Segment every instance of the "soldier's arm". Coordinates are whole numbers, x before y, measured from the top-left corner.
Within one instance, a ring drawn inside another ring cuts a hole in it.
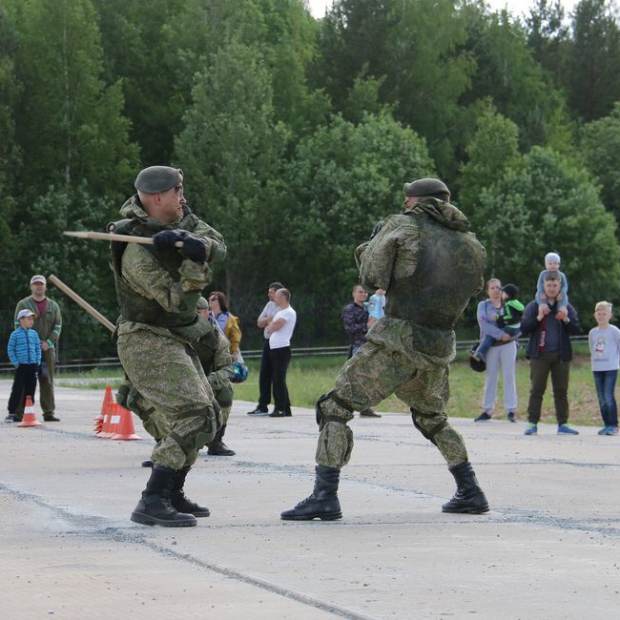
[[[214,391],[218,390],[227,385],[227,383],[234,374],[232,363],[232,357],[229,351],[229,343],[225,336],[221,333],[218,343],[218,347],[214,356],[213,366],[216,370],[208,374],[208,381]]]
[[[133,290],[145,298],[156,300],[167,312],[178,312],[187,307],[189,302],[186,298],[189,294],[199,292],[206,286],[208,279],[208,266],[204,264],[199,264],[189,259],[184,259],[179,270],[181,277],[180,282],[175,282],[167,271],[163,269],[151,253],[138,244],[128,244],[122,259],[122,275]]]
[[[411,218],[404,216],[396,216],[387,219],[382,228],[360,253],[360,279],[362,284],[368,288],[374,289],[381,288],[387,290],[393,277],[402,278],[412,275],[417,267],[417,255],[419,243],[419,230]]]
[[[227,251],[223,236],[217,231],[202,220],[199,219],[196,227],[191,234],[205,241],[207,245],[207,259],[210,264],[223,261],[226,255]]]

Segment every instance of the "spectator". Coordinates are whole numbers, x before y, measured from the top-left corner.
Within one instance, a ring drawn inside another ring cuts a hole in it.
[[[559,307],[560,321],[567,316],[568,294],[568,280],[565,274],[560,271],[560,255],[554,252],[550,252],[545,255],[545,270],[541,271],[538,279],[535,299],[539,306],[540,321],[544,315],[549,314],[549,305],[544,292],[544,278],[547,273],[552,272],[559,274],[561,281],[560,293],[558,294],[557,301]]]
[[[520,334],[520,322],[524,309],[523,303],[517,299],[519,291],[517,287],[513,284],[508,284],[501,287],[503,307],[501,316],[497,319],[496,324],[502,331],[514,338]],[[478,347],[472,355],[478,361],[485,361],[488,350],[498,341],[491,335],[486,335],[481,341]]]
[[[618,433],[618,427],[617,406],[615,396],[615,388],[620,361],[620,330],[615,326],[609,324],[612,317],[612,304],[605,301],[596,303],[594,315],[598,325],[589,331],[589,344],[591,355],[591,365],[601,414],[604,426],[597,434],[602,435],[614,435]]]
[[[11,333],[7,348],[8,357],[16,369],[8,405],[8,414],[4,421],[9,422],[20,421],[23,414],[26,396],[30,396],[33,403],[36,389],[37,375],[41,361],[41,345],[37,332],[33,329],[34,313],[27,309],[22,309],[17,314],[18,327]],[[18,408],[22,410],[22,414],[17,414]]]
[[[212,291],[208,297],[209,307],[212,315],[220,328],[230,343],[230,352],[232,357],[236,362],[240,357],[240,344],[242,336],[238,317],[229,312],[228,305],[228,301],[226,295],[220,291]]]
[[[501,368],[503,379],[504,406],[507,413],[507,417],[510,422],[516,422],[517,397],[516,384],[516,361],[517,345],[514,339],[497,325],[498,320],[503,314],[502,285],[498,278],[488,280],[486,289],[488,298],[478,304],[477,313],[477,318],[480,329],[480,343],[488,336],[492,337],[495,341],[486,355],[486,373],[483,400],[483,412],[474,420],[478,422],[491,420],[496,401],[499,373]]]
[[[368,325],[369,328],[376,322],[385,316],[385,312],[384,310],[386,302],[385,290],[380,288],[375,290],[375,293],[369,298],[368,305],[369,318]]]
[[[368,330],[369,322],[369,313],[366,306],[367,292],[361,285],[358,284],[353,287],[352,292],[353,302],[345,306],[342,312],[342,318],[344,329],[349,339],[350,344],[349,353],[349,358],[356,354],[366,341],[366,334]],[[360,416],[369,417],[382,417],[369,407],[360,413]]]
[[[56,351],[62,327],[62,319],[59,305],[53,300],[46,297],[46,278],[42,275],[33,275],[30,281],[32,295],[21,300],[17,304],[15,311],[16,318],[20,310],[27,309],[34,313],[34,323],[33,327],[39,336],[42,353],[41,369],[39,377],[40,389],[40,404],[43,411],[44,420],[48,422],[56,422],[61,420],[55,414],[54,381]],[[15,413],[19,419],[23,414],[23,405],[19,404]]]
[[[268,417],[288,417],[292,416],[288,390],[286,382],[286,375],[291,355],[290,342],[296,323],[297,318],[295,310],[290,305],[290,291],[285,288],[277,289],[274,300],[279,309],[267,326],[266,331],[269,336],[269,343],[271,363],[273,374],[274,410]]]
[[[529,425],[525,432],[526,435],[536,435],[541,413],[541,408],[549,374],[551,374],[556,417],[558,424],[558,434],[579,434],[576,430],[568,426],[569,409],[568,396],[569,370],[572,357],[572,351],[569,335],[579,333],[580,329],[577,313],[569,303],[566,308],[566,317],[560,310],[558,297],[560,293],[562,280],[558,271],[549,271],[544,277],[544,293],[549,310],[548,314],[541,316],[539,305],[535,300],[527,305],[522,318],[521,327],[523,335],[528,336],[527,356],[530,361],[530,373],[531,385],[528,412]]]
[[[259,400],[255,409],[247,413],[251,415],[264,416],[268,415],[268,407],[271,401],[272,388],[273,382],[273,370],[271,362],[269,343],[269,336],[266,329],[276,313],[279,309],[274,300],[277,290],[284,288],[283,284],[277,281],[271,283],[268,288],[268,301],[257,319],[257,323],[258,327],[264,330],[263,334],[264,338],[259,375]]]

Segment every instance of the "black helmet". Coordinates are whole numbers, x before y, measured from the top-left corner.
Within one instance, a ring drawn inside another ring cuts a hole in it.
[[[473,355],[478,346],[477,343],[472,346],[469,357],[469,364],[472,370],[479,372],[486,372],[486,363],[484,360],[478,359]]]
[[[407,197],[422,197],[433,196],[441,198],[450,198],[450,191],[445,183],[439,179],[435,178],[422,178],[409,183],[405,183],[404,188],[404,192]]]

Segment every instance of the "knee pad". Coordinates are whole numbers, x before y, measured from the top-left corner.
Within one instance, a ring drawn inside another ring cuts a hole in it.
[[[333,390],[321,396],[318,400],[315,407],[316,421],[321,430],[327,422],[332,420],[335,421],[345,423],[354,418],[353,412],[346,403],[336,396]]]
[[[323,421],[323,425],[319,437],[316,454],[316,462],[320,465],[339,469],[348,463],[353,449],[353,433],[344,420],[335,420],[331,420]]]
[[[447,420],[443,414],[439,420],[432,420],[431,424],[428,416],[423,414],[412,407],[410,409],[413,423],[416,429],[428,440],[436,445],[435,435],[445,428],[447,425]]]

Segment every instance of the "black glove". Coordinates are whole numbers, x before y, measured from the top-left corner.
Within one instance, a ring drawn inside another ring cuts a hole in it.
[[[177,230],[163,230],[156,234],[152,237],[155,247],[159,250],[175,247],[175,243],[178,241],[183,241],[187,234],[185,231]]]
[[[204,263],[207,258],[207,250],[205,244],[200,240],[194,237],[188,236],[183,240],[183,245],[180,249],[182,255],[187,258],[197,263]]]

